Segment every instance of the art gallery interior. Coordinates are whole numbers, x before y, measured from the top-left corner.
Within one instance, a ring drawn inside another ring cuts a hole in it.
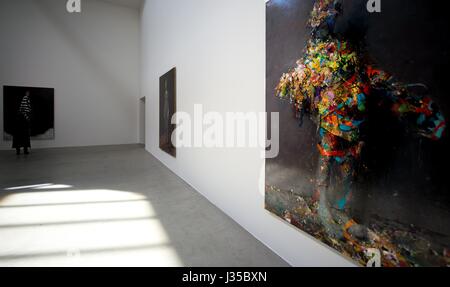
[[[315,166],[319,162],[314,122],[306,120],[301,129],[290,106],[271,96],[283,72],[295,67],[296,59],[300,58],[309,37],[308,18],[314,6],[315,0],[81,0],[81,11],[68,11],[67,0],[1,0],[0,5],[0,173],[0,266],[268,266],[272,267],[309,266],[354,267],[366,262],[348,250],[349,246],[333,242],[340,240],[319,238],[321,233],[295,223],[296,212],[277,208],[288,197],[295,196],[297,203],[304,200],[294,190],[307,188],[313,191]],[[280,112],[280,157],[265,161],[265,145],[227,147],[198,145],[175,147],[170,143],[173,128],[168,121],[176,111],[195,115],[200,104],[203,111],[219,114]],[[434,169],[415,184],[425,187],[428,182],[434,189],[422,197],[405,194],[401,180],[415,173],[400,172],[405,166],[418,166],[412,161],[396,165],[388,179],[368,185],[367,190],[383,189],[391,191],[370,197],[371,208],[365,208],[393,220],[411,220],[409,226],[431,224],[430,230],[443,232],[435,248],[440,257],[423,259],[422,264],[440,265],[445,260],[449,264],[449,249],[438,249],[448,241],[448,195],[439,197],[446,184],[434,178],[442,176],[445,171]],[[422,56],[390,45],[406,24],[384,37],[374,40],[379,33],[369,29],[368,41],[382,43],[371,50],[383,65],[403,54],[400,62],[384,66],[408,83],[437,83],[432,90],[445,118],[448,113],[448,100],[443,99],[444,76],[433,82],[428,80],[436,76],[436,71],[424,68],[422,74],[413,72],[417,66],[444,66],[442,61],[427,62],[441,50],[422,43],[418,48],[428,51]],[[41,123],[30,126],[31,146],[28,155],[13,149],[14,119],[19,112],[26,116],[28,108]],[[448,137],[434,143],[409,141],[408,149],[411,154],[417,148],[433,150],[421,154],[420,168],[428,166],[448,144]],[[422,203],[432,197],[440,199],[436,208],[427,206],[426,215],[418,216],[420,207],[408,202],[417,199]],[[442,132],[445,120],[439,125],[440,114],[433,114],[434,132]],[[417,212],[397,213],[404,205],[412,206]],[[357,219],[367,220],[368,216],[356,208]],[[385,16],[370,16],[393,18],[387,3]],[[414,18],[419,7],[403,18]],[[292,141],[289,135],[295,135],[306,140]],[[383,40],[391,51],[385,54]],[[449,158],[447,150],[439,163]],[[392,208],[385,213],[380,211],[383,206]]]

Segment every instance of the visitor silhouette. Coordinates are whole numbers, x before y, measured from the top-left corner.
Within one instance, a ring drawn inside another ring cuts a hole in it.
[[[30,93],[28,90],[25,95],[22,99],[19,106],[16,114],[16,118],[14,126],[13,142],[13,146],[16,150],[17,155],[19,155],[22,147],[25,154],[29,154],[29,150],[27,150],[31,147],[30,140],[30,126],[32,111],[30,99]]]

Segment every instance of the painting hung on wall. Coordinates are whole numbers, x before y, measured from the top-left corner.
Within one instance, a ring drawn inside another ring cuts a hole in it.
[[[265,206],[267,210],[362,266],[450,266],[450,195],[448,191],[449,140],[446,131],[446,121],[449,115],[449,54],[441,48],[448,47],[450,31],[445,22],[446,14],[436,9],[436,3],[424,0],[395,0],[383,1],[382,13],[369,13],[366,0],[270,0],[266,6],[267,18],[267,112],[280,114],[279,134],[280,150],[278,157],[266,160]]]
[[[176,155],[176,149],[171,139],[171,136],[176,126],[171,123],[172,116],[176,113],[176,68],[174,68],[168,72],[160,77],[160,121],[160,130],[159,134],[160,138],[159,143],[160,148],[167,153],[175,157]]]
[[[18,127],[18,115],[23,114],[23,110],[26,109],[26,117],[30,134],[32,140],[51,140],[55,138],[54,117],[54,89],[50,88],[27,87],[7,86],[3,86],[3,105],[4,127],[4,140],[9,141],[13,139],[13,136]]]

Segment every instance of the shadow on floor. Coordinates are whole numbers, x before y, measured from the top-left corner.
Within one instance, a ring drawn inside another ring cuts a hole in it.
[[[0,237],[2,241],[0,248],[0,266],[288,266],[285,262],[166,168],[139,145],[37,150],[27,157],[17,157],[9,152],[0,152]]]

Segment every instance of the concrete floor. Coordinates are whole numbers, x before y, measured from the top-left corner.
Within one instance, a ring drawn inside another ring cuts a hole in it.
[[[285,262],[166,168],[139,145],[33,150],[31,155],[17,157],[13,151],[0,152],[0,266],[288,266]]]

